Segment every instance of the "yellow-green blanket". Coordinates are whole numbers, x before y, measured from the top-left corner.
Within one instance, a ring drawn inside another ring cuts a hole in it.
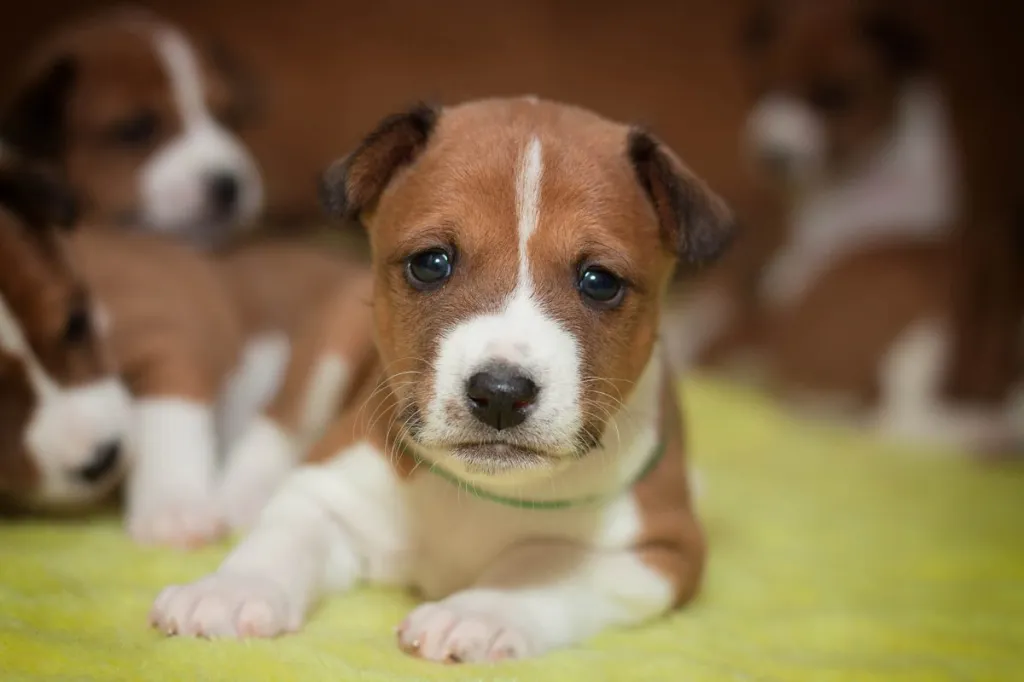
[[[602,680],[880,682],[940,680],[1024,680],[1024,468],[970,463],[938,454],[888,448],[836,430],[794,422],[745,392],[696,381],[686,388],[693,457],[705,477],[701,509],[712,547],[704,591],[696,603],[675,616],[631,630],[606,633],[582,645],[532,661],[493,667],[458,667],[427,664],[404,656],[394,646],[393,629],[413,603],[400,592],[367,590],[328,600],[300,634],[271,641],[215,642],[164,638],[146,627],[150,601],[162,585],[193,579],[215,567],[225,548],[189,555],[133,548],[113,517],[75,524],[23,522],[0,527],[0,680],[301,681],[519,680],[533,682],[598,682]]]

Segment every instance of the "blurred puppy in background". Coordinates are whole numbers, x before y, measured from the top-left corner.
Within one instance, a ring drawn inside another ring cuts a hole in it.
[[[788,204],[788,221],[782,245],[770,255],[759,278],[756,344],[768,379],[779,392],[816,412],[854,416],[892,436],[971,449],[1006,448],[1016,442],[1010,407],[969,411],[950,404],[939,396],[947,355],[950,296],[950,238],[961,204],[956,142],[941,84],[930,66],[928,42],[908,20],[883,4],[866,0],[783,0],[759,4],[743,34],[749,84],[755,98],[744,135],[752,167],[775,186]],[[694,326],[688,363],[730,354],[720,344],[729,338],[729,326],[751,324],[728,315],[733,308],[722,290],[702,291],[691,304]]]
[[[223,51],[192,40],[181,31],[152,14],[138,9],[117,9],[68,24],[44,41],[28,58],[4,125],[6,145],[32,158],[60,164],[79,197],[85,220],[144,228],[186,238],[204,246],[220,244],[239,226],[250,224],[259,216],[263,201],[262,177],[254,160],[235,132],[254,119],[258,100],[253,80]],[[68,93],[52,86],[53,80],[66,80]]]
[[[260,239],[249,230],[260,215],[263,189],[258,167],[236,132],[256,120],[260,104],[255,79],[221,50],[211,49],[154,15],[141,10],[122,9],[100,13],[65,26],[36,50],[3,121],[4,142],[11,151],[61,170],[84,208],[83,230],[115,227],[161,233],[210,252],[216,260],[216,270],[236,306],[244,340],[239,359],[223,388],[225,409],[218,414],[219,448],[229,452],[222,507],[229,519],[250,518],[293,461],[279,453],[291,453],[292,447],[269,448],[259,438],[247,437],[237,457],[231,448],[250,430],[249,418],[269,407],[278,390],[290,390],[282,383],[296,344],[302,344],[307,318],[331,299],[364,269],[356,258],[298,240]],[[303,365],[293,383],[315,382],[319,392],[329,396],[342,389],[343,378]],[[296,424],[318,424],[297,413]],[[301,401],[305,394],[298,389],[288,400]]]
[[[127,478],[127,527],[137,542],[189,546],[217,537],[222,527],[213,494],[218,391],[236,360],[240,341],[238,318],[211,262],[198,254],[161,237],[118,230],[72,230],[76,222],[71,195],[61,183],[10,157],[0,160],[0,308],[0,367],[3,443],[0,453],[0,496],[33,509],[75,508],[98,500]]]
[[[10,167],[0,154],[0,396],[0,500],[15,499],[20,505],[69,508],[94,502],[120,482],[124,465],[123,448],[130,422],[129,392],[113,370],[114,362],[107,345],[103,313],[67,257],[62,231],[75,220],[73,203],[60,187],[41,175]]]

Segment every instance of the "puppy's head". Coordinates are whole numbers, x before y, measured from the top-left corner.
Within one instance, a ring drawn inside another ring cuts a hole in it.
[[[526,470],[542,473],[599,447],[609,418],[616,413],[647,365],[657,335],[661,294],[679,257],[696,262],[712,261],[726,245],[733,226],[730,211],[667,149],[649,134],[568,106],[523,99],[482,101],[442,110],[423,107],[386,119],[351,155],[335,163],[325,174],[322,190],[326,205],[338,216],[361,219],[369,230],[375,266],[375,311],[379,346],[407,437],[427,451],[454,458],[462,468],[483,474]]]
[[[221,240],[231,228],[251,222],[262,209],[262,182],[255,162],[234,132],[252,110],[253,99],[239,69],[219,50],[203,50],[180,31],[147,14],[121,9],[66,28],[41,47],[31,59],[0,124],[3,141],[23,155],[60,165],[80,199],[85,218],[178,234],[204,242]]]
[[[62,230],[68,229],[75,217],[68,192],[45,175],[0,161],[0,496],[36,505],[59,506],[87,503],[108,491],[118,480],[123,469],[122,444],[128,425],[129,399],[126,391],[115,377],[103,338],[105,331],[96,306],[65,257]]]
[[[861,157],[874,151],[892,130],[904,86],[925,68],[926,52],[923,40],[904,19],[877,3],[866,0],[759,0],[759,8],[751,15],[743,39],[749,80],[757,101],[747,121],[747,139],[752,158],[767,175],[785,183],[806,184],[820,178],[839,175]]]

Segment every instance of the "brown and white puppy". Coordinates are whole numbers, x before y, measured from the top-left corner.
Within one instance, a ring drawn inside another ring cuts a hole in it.
[[[127,475],[127,526],[139,542],[191,546],[214,538],[224,529],[215,493],[217,414],[222,391],[238,361],[243,331],[236,308],[215,264],[192,250],[155,235],[94,227],[60,234],[53,224],[71,225],[75,219],[63,208],[73,203],[64,186],[28,169],[22,162],[8,158],[0,162],[0,259],[0,397],[3,407],[4,448],[0,470],[0,490],[16,504],[45,509],[84,505],[104,496]]]
[[[121,480],[131,409],[128,391],[117,377],[107,343],[103,314],[77,271],[70,264],[62,231],[74,221],[73,205],[62,188],[43,175],[3,164],[0,168],[0,392],[0,497],[35,507],[72,507],[88,504],[105,495]]]
[[[234,226],[254,219],[260,207],[260,177],[248,153],[227,126],[242,123],[253,106],[236,67],[218,53],[200,50],[179,31],[151,14],[118,9],[65,27],[38,50],[1,127],[9,149],[61,168],[92,219],[84,227],[118,225],[127,229],[142,227],[215,249],[218,268],[242,318],[244,343],[239,362],[224,389],[218,419],[220,448],[230,450],[224,484],[223,509],[236,525],[252,517],[295,459],[282,455],[266,457],[267,448],[250,448],[261,439],[250,437],[234,452],[253,415],[264,409],[280,387],[291,353],[299,344],[305,319],[364,266],[324,248],[272,239],[226,245]],[[321,391],[342,391],[345,377],[334,372],[315,380]],[[312,426],[295,437],[316,430]]]
[[[1003,446],[1014,440],[1010,416],[999,408],[968,410],[949,404],[941,397],[941,380],[948,355],[948,318],[951,292],[949,239],[960,210],[959,174],[944,94],[930,63],[927,45],[913,24],[877,3],[862,0],[784,1],[764,6],[747,33],[752,83],[760,98],[749,119],[748,135],[752,156],[790,198],[790,222],[786,240],[763,275],[761,295],[766,311],[764,329],[774,377],[788,394],[863,416],[888,434],[968,448]]]
[[[261,211],[263,193],[261,175],[251,155],[234,133],[249,118],[255,105],[254,89],[237,65],[219,49],[203,49],[175,27],[142,10],[118,9],[68,24],[44,41],[30,57],[5,110],[5,144],[30,158],[46,160],[62,167],[79,198],[85,220],[104,225],[122,224],[189,238],[203,245],[221,243],[239,226],[251,223]]]
[[[742,36],[748,83],[754,102],[745,129],[746,150],[755,170],[775,186],[788,204],[788,225],[760,280],[759,298],[769,310],[792,303],[809,290],[814,279],[844,254],[880,239],[905,237],[928,240],[945,239],[959,208],[957,173],[944,97],[929,68],[927,47],[915,28],[882,4],[868,0],[759,0]],[[751,320],[736,318],[737,304],[723,288],[707,287],[689,305],[692,322],[681,343],[683,364],[695,364],[719,354],[737,335],[750,337]],[[757,320],[753,334],[761,334],[761,320]]]
[[[293,474],[267,507],[255,528],[214,574],[190,585],[167,588],[153,605],[152,622],[169,635],[270,636],[300,627],[315,599],[365,580],[416,587],[429,601],[412,612],[397,631],[401,648],[427,659],[472,662],[532,656],[577,642],[609,627],[645,621],[689,600],[698,589],[704,562],[704,541],[691,502],[684,462],[684,439],[674,381],[662,360],[657,340],[662,296],[677,260],[712,261],[727,243],[733,221],[727,207],[670,152],[650,135],[573,107],[529,98],[479,101],[441,110],[423,107],[387,118],[352,154],[332,166],[323,179],[326,202],[336,214],[363,219],[372,240],[376,357],[352,398],[308,457],[312,463]]]
[[[945,239],[959,210],[958,179],[952,133],[942,89],[928,68],[928,50],[923,38],[907,21],[869,0],[785,1],[766,5],[748,30],[750,77],[759,99],[748,120],[747,134],[751,156],[790,196],[789,236],[765,275],[763,293],[769,304],[783,304],[800,296],[833,257],[877,239],[896,237]]]

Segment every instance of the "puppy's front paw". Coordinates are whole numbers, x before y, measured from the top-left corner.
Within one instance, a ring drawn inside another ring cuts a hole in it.
[[[239,638],[254,637],[267,638],[299,629],[298,618],[291,613],[285,592],[271,581],[255,577],[215,573],[194,583],[166,588],[157,598],[150,613],[150,625],[170,636],[174,635],[211,638],[218,637]]]
[[[407,653],[429,660],[450,663],[466,663],[493,662],[526,658],[536,653],[525,631],[505,617],[491,604],[473,604],[471,600],[449,599],[441,602],[424,604],[413,611],[398,628],[397,636],[400,648]]]
[[[159,500],[142,501],[130,507],[128,515],[128,532],[137,543],[145,545],[174,547],[180,549],[193,549],[219,539],[226,533],[226,526],[219,511],[218,505],[211,499],[197,497],[193,499]]]

